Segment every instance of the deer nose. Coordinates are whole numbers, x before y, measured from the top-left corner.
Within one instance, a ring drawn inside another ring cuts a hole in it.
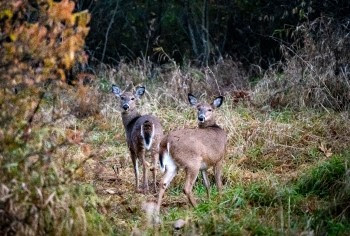
[[[200,115],[199,114],[198,119],[200,122],[204,122],[205,120],[205,116],[204,115]]]
[[[129,109],[129,105],[127,104],[125,104],[121,107],[126,111]]]

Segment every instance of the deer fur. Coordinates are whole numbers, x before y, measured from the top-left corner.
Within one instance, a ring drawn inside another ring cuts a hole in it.
[[[143,192],[147,193],[149,189],[148,184],[147,166],[149,165],[145,157],[146,152],[150,152],[152,159],[152,166],[151,171],[153,171],[153,181],[154,191],[156,191],[156,167],[158,162],[159,144],[163,135],[163,130],[158,118],[152,115],[140,115],[137,109],[136,100],[142,97],[145,92],[145,87],[138,87],[135,93],[129,92],[123,92],[115,84],[111,87],[113,92],[120,100],[121,115],[126,134],[126,138],[132,161],[135,175],[135,183],[136,191],[140,193],[139,182],[138,160],[142,160],[143,172]]]
[[[222,96],[215,98],[212,104],[202,103],[198,103],[197,98],[190,94],[188,95],[189,103],[197,109],[198,127],[191,129],[182,129],[171,132],[163,138],[160,144],[159,156],[161,169],[165,173],[161,181],[157,205],[158,212],[161,205],[162,198],[168,186],[177,173],[178,169],[183,168],[186,174],[184,192],[188,198],[193,207],[196,205],[196,201],[192,193],[192,189],[199,173],[201,171],[203,176],[204,184],[206,188],[208,197],[210,188],[209,180],[207,174],[207,169],[214,166],[215,182],[219,192],[222,187],[221,176],[223,160],[226,148],[227,138],[226,132],[219,126],[215,123],[214,109],[220,107],[224,99]]]

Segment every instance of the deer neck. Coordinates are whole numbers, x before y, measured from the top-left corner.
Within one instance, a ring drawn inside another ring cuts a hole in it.
[[[133,127],[130,126],[134,126],[133,125],[140,116],[141,116],[139,112],[135,110],[131,110],[133,111],[124,112],[126,113],[123,112],[122,114],[122,118],[123,124],[126,130],[127,128],[127,130]]]
[[[204,123],[198,123],[198,127],[201,128],[205,128],[216,127],[220,127],[216,124],[215,120],[207,120],[209,121],[205,121]]]

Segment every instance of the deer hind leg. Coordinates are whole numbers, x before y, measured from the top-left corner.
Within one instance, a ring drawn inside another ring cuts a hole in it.
[[[186,171],[186,177],[184,189],[184,192],[188,198],[192,206],[195,207],[196,205],[196,201],[193,195],[192,190],[196,180],[199,172],[199,168],[193,169],[187,168]]]
[[[168,187],[175,176],[177,172],[177,167],[174,165],[167,165],[165,174],[162,179],[160,184],[160,188],[158,197],[157,206],[157,211],[159,212],[163,196],[167,188]]]
[[[143,192],[146,193],[147,193],[149,189],[148,186],[148,175],[147,171],[148,167],[148,164],[145,157],[145,149],[143,149],[139,151],[139,155],[138,155],[141,160],[142,160],[143,170]]]
[[[214,168],[215,176],[215,180],[218,191],[220,193],[222,189],[222,183],[221,179],[222,171],[222,161],[221,161],[217,163]]]
[[[154,191],[156,194],[157,190],[157,183],[156,178],[157,168],[159,153],[159,149],[158,149],[154,151],[152,151],[152,163],[153,161],[151,169],[153,177],[153,185]]]
[[[202,175],[204,184],[206,188],[207,193],[207,197],[210,198],[210,183],[207,172],[206,170],[203,170],[201,171]]]
[[[136,192],[139,192],[139,177],[138,162],[136,155],[133,153],[131,153],[131,155],[133,166],[135,177],[135,188]]]

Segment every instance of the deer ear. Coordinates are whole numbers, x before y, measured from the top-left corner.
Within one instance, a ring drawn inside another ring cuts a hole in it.
[[[120,88],[118,86],[114,85],[112,85],[112,92],[118,97],[120,97],[122,92]]]
[[[220,97],[216,97],[213,102],[212,105],[214,108],[217,108],[221,106],[224,100],[224,97],[222,96],[218,96]]]
[[[139,98],[140,98],[144,95],[145,91],[145,87],[143,86],[139,86],[141,87],[137,87],[135,94],[136,97]]]
[[[190,104],[190,105],[195,106],[198,104],[198,99],[193,95],[189,93],[188,96],[188,100]]]

